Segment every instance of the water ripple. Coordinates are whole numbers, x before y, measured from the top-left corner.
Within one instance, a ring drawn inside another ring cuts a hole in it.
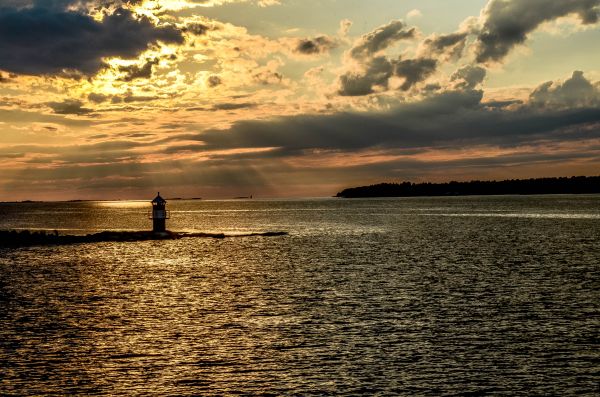
[[[238,213],[217,221],[195,218],[179,224],[192,230],[253,230],[274,227],[290,231],[290,235],[271,239],[249,236],[225,240],[192,239],[123,243],[111,242],[58,247],[40,247],[0,251],[0,393],[8,395],[334,395],[526,395],[599,396],[600,268],[600,224],[593,218],[422,216],[418,202],[405,200],[328,201],[287,203],[251,202],[224,203],[249,210],[258,206],[261,211],[240,219]],[[575,213],[597,213],[600,201],[588,198],[567,202],[512,199],[423,200],[422,208],[444,207],[447,213],[465,213],[464,207],[475,207],[483,213],[564,213],[569,205]],[[284,220],[265,206],[301,206],[303,210],[287,212]],[[192,210],[215,202],[177,203]],[[331,211],[306,211],[328,205]],[[387,219],[371,213],[389,213]]]

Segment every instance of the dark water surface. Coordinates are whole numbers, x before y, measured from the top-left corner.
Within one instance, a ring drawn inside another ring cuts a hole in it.
[[[275,230],[289,231],[290,236],[87,244],[0,250],[0,394],[31,395],[99,394],[104,395],[515,395],[600,395],[600,196],[582,196],[422,198],[411,199],[248,201],[172,201],[167,205],[172,211],[169,228],[178,231],[241,233]],[[57,229],[61,233],[78,234],[108,230],[140,230],[148,227],[147,203],[128,202],[0,204],[0,229]]]

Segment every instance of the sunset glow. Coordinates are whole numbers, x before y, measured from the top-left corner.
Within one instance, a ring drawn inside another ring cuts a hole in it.
[[[226,198],[239,195],[272,196],[329,196],[347,186],[388,181],[436,181],[600,174],[600,56],[599,1],[487,0],[442,1],[352,0],[200,0],[76,1],[72,0],[24,1],[0,0],[0,200],[50,199],[140,199],[160,189],[178,197]]]

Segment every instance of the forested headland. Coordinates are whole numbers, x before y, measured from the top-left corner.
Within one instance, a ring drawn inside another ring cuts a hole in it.
[[[477,180],[466,182],[428,183],[413,183],[409,182],[395,183],[386,183],[345,189],[337,194],[336,197],[347,198],[388,197],[444,196],[475,195],[525,195],[548,194],[587,194],[600,193],[600,176],[577,176],[571,177],[524,179],[516,179],[497,181],[481,181]]]

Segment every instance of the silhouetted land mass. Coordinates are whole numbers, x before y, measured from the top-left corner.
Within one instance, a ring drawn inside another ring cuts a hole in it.
[[[441,183],[413,183],[409,182],[397,183],[384,183],[375,185],[351,188],[346,189],[336,195],[337,197],[348,198],[393,197],[440,196],[479,195],[526,195],[549,194],[587,194],[600,193],[600,176],[587,177],[583,176],[576,177],[546,178],[518,180],[457,182]]]
[[[227,235],[222,233],[180,233],[168,231],[164,233],[154,233],[150,231],[128,232],[108,231],[92,234],[78,236],[74,235],[61,235],[56,232],[50,233],[43,231],[0,231],[0,248],[9,247],[21,247],[47,245],[66,245],[82,243],[115,242],[133,242],[153,240],[176,240],[184,238],[213,238],[220,239],[236,237],[262,236],[266,237],[283,236],[289,234],[286,232],[261,232],[231,235]]]

